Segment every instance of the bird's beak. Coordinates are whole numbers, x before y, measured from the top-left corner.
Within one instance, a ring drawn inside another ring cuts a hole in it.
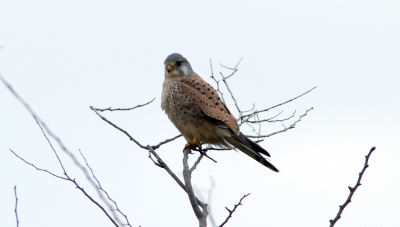
[[[167,72],[169,73],[175,68],[172,64],[168,64],[166,67]]]

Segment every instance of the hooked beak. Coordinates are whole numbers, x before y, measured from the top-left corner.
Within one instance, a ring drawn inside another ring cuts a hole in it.
[[[167,72],[170,73],[175,67],[173,65],[169,64],[168,64],[166,68]]]

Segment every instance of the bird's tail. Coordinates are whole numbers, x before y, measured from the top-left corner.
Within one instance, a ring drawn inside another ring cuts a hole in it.
[[[229,142],[229,143],[249,156],[258,162],[270,169],[276,172],[280,171],[266,159],[260,154],[263,154],[267,156],[270,157],[270,154],[258,144],[248,138],[240,132],[239,131],[239,135],[236,135],[236,134],[232,132],[230,137],[225,137],[225,140]]]

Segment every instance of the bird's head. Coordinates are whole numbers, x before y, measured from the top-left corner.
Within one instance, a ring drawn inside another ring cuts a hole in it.
[[[194,73],[189,62],[181,54],[177,53],[173,53],[168,56],[164,62],[165,70],[165,78],[185,78],[193,75]]]

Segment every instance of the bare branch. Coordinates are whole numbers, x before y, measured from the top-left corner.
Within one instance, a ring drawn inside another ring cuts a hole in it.
[[[105,193],[108,199],[113,202],[117,212],[118,212],[124,217],[126,221],[126,225],[131,227],[131,226],[128,219],[127,215],[124,214],[119,208],[116,202],[111,198],[106,190],[101,186],[100,182],[95,175],[93,169],[92,169],[87,161],[87,160],[81,151],[80,149],[79,151],[85,162],[87,167],[90,169],[92,176],[96,181],[99,189],[104,193]]]
[[[67,174],[63,164],[62,163],[61,159],[59,158],[58,154],[54,148],[52,144],[48,138],[46,134],[38,121],[34,116],[34,118],[37,124],[41,130],[43,135],[47,141],[49,145],[53,151],[59,163],[63,170],[64,175],[67,176]]]
[[[16,226],[19,227],[19,220],[17,211],[17,207],[18,201],[17,193],[16,189],[17,187],[15,184],[14,188],[15,200],[15,209],[14,209],[16,220]]]
[[[233,210],[231,210],[226,207],[225,207],[226,209],[229,213],[229,215],[225,220],[219,227],[221,227],[225,225],[232,216],[232,215],[236,210],[238,206],[242,205],[242,200],[251,194],[249,193],[245,195],[240,199],[240,200],[238,204],[235,204]]]
[[[210,59],[211,74],[212,74],[211,78],[216,82],[217,87],[216,91],[217,89],[217,91],[220,95],[223,102],[225,103],[225,101],[223,95],[223,94],[220,90],[219,84],[219,80],[215,80],[217,79],[214,77],[212,64],[212,60]]]
[[[212,207],[212,203],[213,193],[215,189],[215,182],[211,175],[210,177],[211,185],[208,195],[208,199],[207,201],[210,207]],[[212,226],[216,226],[215,220],[213,215],[212,213],[212,209],[210,209],[209,216]]]
[[[155,100],[155,98],[152,99],[152,100],[144,104],[140,104],[134,107],[130,108],[119,108],[111,109],[111,107],[104,109],[95,108],[96,111],[101,111],[99,112],[108,111],[127,111],[135,109],[141,107],[145,106],[149,104]]]
[[[90,106],[90,110],[91,108],[101,119],[105,121],[111,125],[115,128],[119,130],[129,137],[131,141],[133,141],[140,147],[144,149],[147,149],[147,147],[141,144],[128,133],[124,130],[113,123],[100,114],[95,110],[97,109],[92,106]]]
[[[309,93],[313,90],[317,88],[316,86],[306,92],[296,97],[284,102],[268,108],[263,110],[257,111],[253,111],[255,112],[245,115],[241,116],[241,120],[243,120],[245,118],[249,118],[254,115],[259,113],[268,111],[275,108],[283,105],[299,98],[307,94],[308,93]]]
[[[182,136],[183,135],[178,135],[170,139],[165,139],[167,140],[163,141],[158,144],[154,146],[152,146],[153,149],[157,149],[162,145],[172,141]]]
[[[31,115],[36,121],[44,136],[48,142],[50,146],[55,153],[58,160],[64,171],[66,178],[57,175],[47,170],[38,168],[33,164],[28,162],[19,156],[11,150],[10,151],[21,160],[37,169],[37,170],[45,172],[57,178],[73,182],[77,188],[83,192],[87,198],[88,198],[94,203],[103,211],[113,224],[117,225],[116,221],[120,223],[118,217],[114,215],[114,219],[110,216],[104,208],[90,196],[85,192],[83,188],[78,185],[75,180],[69,177],[64,168],[58,155],[47,136],[45,132],[54,139],[64,152],[72,159],[74,163],[85,175],[87,179],[91,184],[92,186],[96,188],[96,184],[93,181],[85,168],[80,163],[75,157],[72,152],[70,152],[57,136],[50,130],[47,126],[36,114],[26,102],[22,99],[5,79],[0,75],[0,79],[2,82],[14,96],[28,111]],[[97,190],[98,193],[103,202],[105,202],[111,209],[111,207],[107,200],[105,200],[101,192]]]
[[[295,128],[296,124],[301,121],[302,118],[306,116],[309,111],[313,110],[313,108],[311,108],[307,110],[306,111],[303,115],[302,114],[299,118],[299,119],[294,122],[288,127],[278,131],[265,135],[255,135],[257,136],[250,135],[246,135],[247,137],[252,138],[264,138],[284,132],[291,129]]]
[[[200,151],[198,148],[192,148],[193,151],[196,151],[203,155],[215,163],[217,163],[217,161],[210,157],[207,153],[207,151],[212,150],[230,150],[232,149],[222,148],[216,148],[209,145],[208,147],[203,149],[203,147]]]
[[[365,162],[362,170],[359,174],[359,176],[355,186],[353,187],[348,187],[350,191],[349,195],[344,204],[339,206],[340,208],[336,216],[333,220],[330,220],[330,227],[333,227],[340,218],[342,213],[346,207],[351,201],[353,195],[359,186],[361,186],[361,180],[364,173],[367,168],[369,167],[368,162],[369,159],[372,153],[376,148],[377,147],[372,147],[369,152],[368,155],[365,156]]]
[[[152,160],[155,165],[161,168],[163,168],[163,166],[161,166],[161,164],[155,161],[152,156],[150,150],[149,152],[149,156],[148,157]]]
[[[82,187],[77,183],[75,179],[71,179],[68,175],[66,175],[67,177],[65,178],[57,175],[47,170],[36,167],[35,165],[27,161],[21,157],[16,154],[15,152],[10,149],[11,152],[21,160],[27,164],[32,166],[37,170],[45,172],[51,175],[60,179],[72,182],[76,187],[77,188],[82,191],[87,198],[88,198],[100,208],[110,220],[114,225],[118,227],[117,223],[114,220],[102,206],[89,195],[88,195]]]
[[[196,161],[190,169],[189,171],[191,175],[192,173],[196,168],[202,159],[204,155],[204,153],[200,153],[200,155]]]
[[[283,111],[280,112],[280,113],[273,117],[271,117],[267,119],[258,120],[254,121],[247,120],[246,123],[258,123],[267,122],[271,123],[280,122],[286,121],[294,117],[296,112],[296,109],[292,114],[292,115],[286,118],[281,119],[277,119],[275,120],[273,119],[280,115]]]
[[[241,58],[234,68],[229,68],[221,64],[220,65],[225,68],[228,69],[233,70],[233,72],[225,78],[221,71],[220,74],[225,85],[232,98],[239,113],[240,117],[241,117],[243,113],[240,109],[238,104],[226,80],[228,79],[235,74],[238,70],[238,68],[237,68],[243,58]]]
[[[188,154],[190,153],[191,149],[190,147],[184,149],[183,168],[183,175],[185,183],[186,192],[189,198],[189,200],[192,206],[192,208],[196,216],[199,221],[199,226],[201,227],[205,227],[207,226],[208,206],[207,204],[202,202],[195,196],[191,181],[191,173],[189,169],[188,160]],[[199,208],[201,207],[202,209]]]
[[[64,180],[68,180],[69,179],[61,176],[59,176],[47,170],[36,167],[35,165],[27,161],[15,153],[13,150],[9,149],[15,156],[27,164],[35,168],[36,170],[45,172],[53,176]]]
[[[152,147],[153,146],[148,145],[147,147],[149,151],[153,155],[156,157],[159,164],[159,167],[161,167],[167,171],[170,175],[179,185],[184,191],[186,191],[186,187],[185,186],[182,182],[171,170],[168,166],[158,155]],[[154,160],[153,161],[155,164]]]
[[[243,57],[239,60],[239,61],[234,68],[230,68],[226,66],[225,66],[220,63],[221,66],[227,69],[234,70],[236,70],[241,61],[242,61]]]

